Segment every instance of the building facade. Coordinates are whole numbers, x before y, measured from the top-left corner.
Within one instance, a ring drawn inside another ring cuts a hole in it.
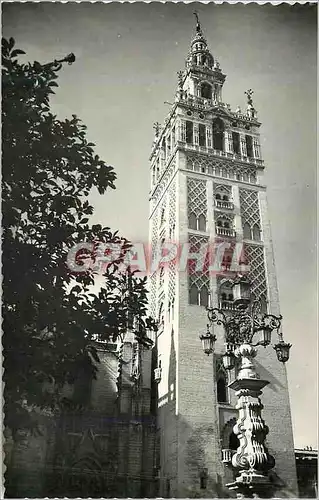
[[[75,385],[65,386],[61,395],[68,403],[63,412],[57,416],[40,410],[32,416],[37,424],[35,433],[22,428],[14,439],[7,428],[5,432],[5,486],[7,498],[77,497],[84,498],[100,498],[155,497],[158,489],[156,480],[155,461],[158,454],[156,447],[156,396],[152,363],[155,351],[143,347],[137,342],[133,333],[128,332],[123,343],[116,344],[100,343],[95,344],[100,359],[96,380],[84,374]]]
[[[247,91],[247,110],[234,110],[224,102],[223,93],[226,76],[209,50],[198,20],[183,72],[179,72],[175,101],[162,126],[155,124],[155,138],[151,152],[150,239],[152,244],[154,264],[150,278],[150,313],[160,321],[157,341],[158,363],[158,424],[157,439],[160,445],[159,497],[224,497],[230,494],[225,485],[234,479],[231,457],[237,446],[237,439],[232,430],[237,416],[235,395],[227,388],[231,380],[223,368],[221,360],[225,340],[223,330],[216,327],[217,342],[214,356],[206,357],[202,351],[198,334],[205,332],[207,320],[206,306],[219,307],[231,315],[233,297],[231,289],[232,279],[238,271],[248,272],[254,297],[261,299],[264,310],[276,315],[280,313],[274,258],[263,175],[265,167],[260,148],[260,125],[252,99],[252,90]],[[263,392],[263,416],[270,429],[266,445],[277,462],[271,474],[279,496],[297,496],[297,484],[290,406],[285,365],[278,362],[274,349],[260,349],[257,358],[257,370],[261,378],[270,382]],[[169,241],[178,248],[175,260],[162,257]]]
[[[318,451],[313,449],[309,446],[303,449],[295,449],[295,453],[297,474],[299,497],[302,498],[318,498]]]

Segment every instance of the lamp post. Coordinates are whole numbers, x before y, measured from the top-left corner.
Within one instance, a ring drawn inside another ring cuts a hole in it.
[[[239,440],[239,446],[232,458],[232,465],[239,470],[239,474],[233,483],[227,484],[228,488],[237,492],[238,496],[244,497],[269,496],[272,490],[272,486],[267,472],[275,466],[275,460],[269,453],[264,443],[268,429],[261,415],[263,406],[259,397],[262,393],[262,389],[270,382],[259,378],[253,360],[257,354],[256,347],[260,345],[266,347],[271,343],[271,335],[273,330],[277,330],[278,338],[278,343],[274,345],[278,360],[284,363],[289,359],[289,351],[291,344],[285,343],[280,329],[282,317],[262,312],[262,303],[257,300],[252,301],[250,291],[251,287],[250,282],[246,277],[238,276],[234,281],[232,287],[234,299],[235,310],[226,315],[220,308],[208,308],[208,319],[207,332],[200,336],[204,352],[208,355],[213,353],[216,337],[210,330],[214,323],[224,326],[226,348],[223,357],[223,364],[226,370],[233,370],[237,357],[240,361],[240,367],[237,379],[228,385],[236,392],[238,399],[236,408],[239,412],[238,419],[233,430]]]

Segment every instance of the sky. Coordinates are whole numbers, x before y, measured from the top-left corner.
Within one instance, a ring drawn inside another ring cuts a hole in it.
[[[316,200],[317,18],[316,7],[307,5],[207,4],[161,3],[63,3],[2,3],[3,36],[15,38],[17,46],[28,53],[21,60],[48,62],[74,51],[77,61],[71,66],[65,65],[59,76],[59,88],[52,100],[53,111],[61,118],[78,115],[88,127],[88,139],[96,144],[96,152],[109,164],[114,166],[118,176],[117,189],[102,196],[93,192],[90,198],[95,208],[94,222],[109,226],[134,242],[148,242],[148,228],[150,176],[148,160],[154,135],[153,122],[163,122],[173,100],[177,82],[177,71],[184,68],[185,59],[195,27],[193,11],[197,9],[210,50],[227,76],[222,98],[234,109],[239,105],[244,108],[246,102],[244,91],[251,87],[254,91],[254,102],[261,123],[261,146],[266,168],[265,179],[268,190],[269,213],[271,222],[285,339],[293,344],[287,368],[294,431],[295,447],[317,446],[317,369]]]

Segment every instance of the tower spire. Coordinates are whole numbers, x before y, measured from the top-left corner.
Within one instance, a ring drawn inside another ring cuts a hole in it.
[[[196,19],[196,32],[192,39],[189,53],[186,62],[186,67],[196,66],[200,66],[209,68],[213,68],[214,64],[214,60],[208,48],[206,39],[203,33],[201,25],[197,11],[193,13]]]

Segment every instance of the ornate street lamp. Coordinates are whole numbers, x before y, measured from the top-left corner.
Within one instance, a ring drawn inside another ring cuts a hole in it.
[[[52,69],[55,71],[57,71],[61,69],[62,65],[63,62],[67,62],[70,65],[75,62],[76,58],[74,54],[72,53],[70,53],[62,59],[58,60],[55,59],[55,60],[44,65],[43,66],[43,67]]]
[[[231,370],[235,365],[235,356],[233,352],[232,347],[230,344],[226,344],[226,351],[222,358],[224,368],[227,370]]]
[[[225,334],[226,350],[223,356],[223,366],[230,371],[235,365],[235,358],[239,359],[241,363],[237,379],[228,385],[237,392],[238,402],[236,407],[239,411],[238,419],[233,431],[237,436],[240,444],[232,459],[232,465],[240,471],[234,482],[227,485],[229,489],[234,490],[240,495],[249,496],[268,496],[272,490],[272,484],[269,479],[268,472],[275,464],[275,460],[269,453],[264,443],[268,430],[261,415],[263,406],[259,397],[262,393],[262,389],[270,382],[259,378],[253,360],[257,354],[256,347],[260,345],[266,347],[271,343],[271,333],[277,329],[278,343],[274,345],[278,360],[284,363],[289,359],[289,351],[291,344],[284,343],[282,334],[280,330],[282,317],[262,312],[262,303],[257,300],[252,301],[250,282],[246,277],[238,276],[233,283],[232,289],[236,308],[226,315],[220,308],[207,308],[209,323],[207,327],[207,333],[201,336],[204,352],[209,355],[214,351],[215,335],[211,333],[210,329],[214,323],[224,326]],[[253,344],[255,334],[259,334],[257,341]]]
[[[202,347],[205,354],[209,355],[214,352],[214,346],[215,342],[217,339],[215,335],[210,332],[209,325],[207,325],[207,330],[204,334],[200,335],[200,339],[202,343]]]

